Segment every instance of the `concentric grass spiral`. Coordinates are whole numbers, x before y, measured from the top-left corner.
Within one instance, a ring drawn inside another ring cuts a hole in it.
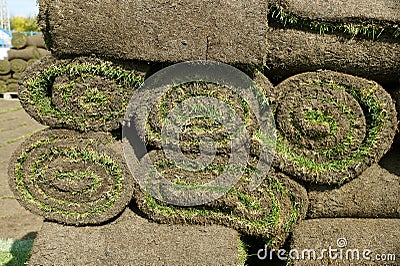
[[[180,104],[195,97],[202,97],[216,99],[221,103],[229,106],[231,112],[226,112],[222,114],[226,120],[233,119],[235,115],[243,122],[250,137],[254,135],[259,126],[256,118],[249,105],[245,100],[235,93],[233,89],[227,86],[210,82],[196,82],[198,81],[171,86],[167,93],[165,93],[160,101],[153,107],[147,120],[146,137],[145,141],[150,147],[159,149],[162,145],[163,137],[162,131],[169,114]],[[187,154],[195,154],[199,153],[199,145],[200,141],[206,138],[212,139],[217,145],[217,153],[229,154],[231,151],[231,134],[235,133],[240,134],[241,127],[235,132],[228,132],[227,128],[217,120],[213,118],[218,111],[214,109],[210,101],[210,105],[199,103],[193,103],[189,106],[184,108],[189,109],[188,116],[192,115],[200,110],[208,116],[191,117],[185,124],[180,133],[179,140],[182,151]],[[255,150],[250,151],[254,154]]]
[[[271,171],[267,176],[263,173],[259,173],[250,167],[236,170],[244,170],[244,174],[240,178],[239,182],[225,195],[210,203],[193,207],[174,206],[153,198],[150,194],[139,192],[135,194],[134,199],[140,210],[149,218],[159,223],[188,224],[218,224],[233,228],[246,235],[261,237],[268,239],[271,246],[278,246],[283,243],[292,226],[305,216],[308,205],[308,197],[304,188],[283,174]],[[222,160],[217,159],[202,171],[192,172],[178,167],[166,159],[162,151],[151,151],[149,154],[157,170],[167,179],[176,185],[195,186],[213,180],[227,167],[234,167],[226,165]],[[257,174],[262,176],[262,183],[254,190],[250,192],[251,174]],[[142,173],[147,176],[152,179],[152,173]]]
[[[62,128],[75,129],[81,131],[111,131],[120,127],[127,104],[135,89],[141,85],[144,79],[144,72],[132,70],[128,71],[110,62],[88,57],[79,57],[72,60],[60,60],[50,57],[45,57],[25,72],[20,90],[19,97],[24,108],[31,116],[41,123],[56,128]]]
[[[275,165],[286,173],[299,179],[315,183],[336,184],[345,182],[357,176],[369,166],[380,159],[390,147],[394,136],[397,123],[395,107],[389,94],[379,85],[375,82],[348,75],[330,71],[304,73],[294,76],[284,81],[276,87],[276,102],[273,109],[275,115],[277,130],[276,155]]]
[[[113,139],[108,133],[79,133],[68,130],[47,130],[36,133],[22,144],[13,154],[9,167],[9,183],[19,203],[32,212],[54,221],[61,223],[77,225],[94,224],[100,224],[114,217],[125,208],[131,199],[135,182],[123,162],[122,158],[112,149]]]

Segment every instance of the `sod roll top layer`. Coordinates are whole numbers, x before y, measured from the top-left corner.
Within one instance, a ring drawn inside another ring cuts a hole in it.
[[[127,70],[110,62],[94,58],[80,57],[73,59],[58,60],[51,57],[45,57],[25,71],[19,93],[19,98],[26,111],[34,118],[42,124],[57,128],[68,128],[83,131],[96,130],[109,131],[119,129],[128,102],[135,89],[139,87],[144,79],[144,72],[139,70]]]
[[[123,162],[122,156],[118,155],[111,147],[114,141],[110,134],[102,133],[93,133],[87,134],[66,130],[45,130],[35,134],[24,142],[13,154],[9,166],[9,184],[16,198],[20,204],[32,212],[53,221],[61,223],[77,225],[88,224],[100,224],[114,217],[123,210],[130,201],[133,193],[134,181]]]
[[[136,59],[152,61],[214,60],[224,62],[239,62],[257,64],[261,64],[265,53],[265,38],[267,7],[267,2],[259,0],[244,1],[236,0],[217,2],[207,2],[199,0],[176,0],[167,2],[142,0],[138,1],[82,1],[76,0],[64,1],[39,0],[39,21],[44,32],[46,43],[51,51],[57,55],[70,54],[75,55],[92,54],[124,59]],[[117,28],[111,25],[120,25]]]
[[[393,100],[385,90],[375,82],[348,75],[330,71],[319,71],[300,74],[287,79],[275,87],[276,93],[276,98],[271,106],[275,116],[277,131],[276,154],[274,165],[291,176],[311,183],[330,184],[342,184],[358,176],[369,166],[378,161],[387,152],[391,145],[397,128],[396,112]]]
[[[400,218],[400,177],[390,173],[376,164],[374,164],[360,175],[359,177],[340,187],[336,188],[320,187],[312,187],[308,194],[310,200],[310,204],[308,213],[308,217],[313,218],[322,218],[329,217],[333,218],[340,217],[369,218]]]

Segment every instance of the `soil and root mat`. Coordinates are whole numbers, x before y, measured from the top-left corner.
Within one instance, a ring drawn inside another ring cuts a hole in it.
[[[114,140],[112,136],[106,133],[79,133],[68,130],[42,130],[22,143],[13,154],[9,166],[9,184],[16,198],[22,206],[34,213],[42,216],[49,220],[56,221],[60,223],[75,225],[90,224],[100,224],[116,216],[127,206],[132,197],[135,182],[123,162],[123,157],[113,150]]]
[[[268,51],[266,58],[266,74],[280,77],[280,79],[303,72],[324,69],[334,70],[375,80],[381,83],[389,84],[398,80],[400,71],[399,67],[400,43],[400,6],[397,1],[369,0],[361,2],[353,0],[349,1],[319,0],[311,2],[302,0],[271,0],[269,4],[267,41]]]
[[[59,60],[49,56],[35,63],[24,72],[19,91],[19,99],[26,112],[39,122],[54,128],[65,128],[83,131],[110,131],[120,128],[128,101],[134,92],[143,82],[145,73],[128,64],[118,64],[96,58],[86,57],[78,57],[74,59],[67,59]]]
[[[74,227],[45,222],[35,241],[29,265],[63,265],[67,263],[71,265],[183,265],[239,265],[243,250],[239,237],[235,230],[214,225],[210,226],[162,225],[151,222],[139,216],[128,208],[117,220],[103,226],[87,227]]]
[[[317,72],[309,72],[290,77],[275,87],[275,93],[273,97],[271,107],[274,113],[277,131],[275,160],[274,165],[290,176],[310,183],[327,184],[342,184],[356,177],[371,165],[377,162],[390,149],[397,127],[396,111],[393,100],[385,90],[375,82],[341,73],[329,71],[321,71]]]
[[[387,265],[396,265],[399,260],[400,248],[399,242],[400,234],[400,219],[364,219],[337,218],[333,219],[320,219],[304,220],[295,229],[292,236],[291,251],[287,251],[286,256],[291,256],[291,265]]]
[[[360,175],[359,177],[340,187],[335,188],[322,186],[312,186],[308,194],[310,202],[308,213],[308,217],[312,218],[339,217],[370,218],[400,218],[400,177],[390,173],[376,164],[374,164]]]

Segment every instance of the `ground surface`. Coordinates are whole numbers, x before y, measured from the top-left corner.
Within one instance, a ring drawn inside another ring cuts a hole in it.
[[[28,116],[22,108],[19,101],[14,101],[0,100],[0,239],[5,239],[9,238],[20,239],[24,237],[32,237],[40,228],[42,224],[42,218],[32,214],[19,205],[8,186],[8,177],[7,172],[8,166],[8,162],[12,153],[15,149],[25,138],[44,127],[39,124]]]

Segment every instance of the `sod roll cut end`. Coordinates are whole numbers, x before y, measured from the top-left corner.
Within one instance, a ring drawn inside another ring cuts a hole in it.
[[[40,123],[56,128],[67,128],[82,131],[110,131],[118,129],[121,125],[127,104],[136,88],[140,86],[144,80],[144,72],[133,70],[127,70],[111,62],[89,57],[79,57],[72,59],[58,60],[48,55],[32,65],[24,73],[19,93],[19,98],[25,110]]]
[[[392,99],[388,93],[376,82],[332,71],[321,71],[300,74],[287,79],[276,87],[277,98],[272,108],[275,115],[277,130],[276,157],[275,166],[291,176],[304,181],[321,184],[342,184],[358,176],[369,166],[378,161],[389,149],[393,141],[397,126],[396,110]]]
[[[120,213],[129,203],[133,194],[134,180],[122,162],[123,158],[110,148],[114,139],[107,133],[94,133],[86,134],[68,130],[46,130],[36,133],[28,139],[14,152],[9,165],[9,184],[16,198],[22,206],[32,212],[52,221],[60,223],[74,225],[101,224],[111,219]]]

